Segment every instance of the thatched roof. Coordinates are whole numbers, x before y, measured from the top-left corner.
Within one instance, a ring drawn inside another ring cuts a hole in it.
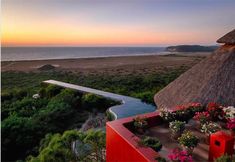
[[[186,72],[155,95],[154,99],[157,106],[159,107],[172,108],[178,105],[185,104],[191,102],[199,102],[203,104],[207,104],[209,102],[215,102],[226,105],[235,105],[235,45],[223,45],[210,56],[199,63]]]
[[[222,43],[228,44],[232,45],[230,44],[235,44],[235,28],[234,30],[228,33],[219,39],[218,38],[217,43]]]

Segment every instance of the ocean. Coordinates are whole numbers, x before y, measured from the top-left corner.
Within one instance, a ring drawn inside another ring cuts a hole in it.
[[[4,61],[9,61],[30,60],[37,60],[58,59],[83,58],[107,57],[124,56],[146,55],[157,55],[164,54],[164,52],[165,48],[163,47],[2,47],[1,50],[1,60]]]

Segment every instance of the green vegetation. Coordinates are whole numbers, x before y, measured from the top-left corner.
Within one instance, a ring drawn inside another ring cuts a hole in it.
[[[230,156],[226,154],[219,157],[220,158],[215,159],[215,162],[235,162],[235,158],[234,155]]]
[[[30,90],[26,91],[29,93],[21,93],[25,91],[19,91],[21,95],[18,93],[11,92],[5,93],[2,102],[2,123],[1,127],[2,135],[2,157],[3,161],[12,161],[19,159],[23,159],[30,154],[34,155],[38,155],[38,148],[40,140],[44,138],[47,133],[61,133],[69,129],[80,128],[87,118],[89,114],[95,111],[105,113],[106,109],[111,106],[118,103],[90,94],[81,94],[76,91],[66,89],[62,89],[55,86],[49,86],[47,87],[43,87],[39,90],[41,98],[33,98]],[[95,107],[95,102],[100,104]],[[88,106],[92,106],[92,109],[89,109]],[[87,103],[92,103],[91,105],[87,105]]]
[[[45,80],[52,79],[80,85],[98,89],[125,95],[139,98],[149,103],[154,104],[153,99],[154,94],[175,79],[182,73],[188,69],[188,67],[182,66],[181,68],[175,69],[164,69],[164,72],[147,73],[142,75],[132,74],[128,75],[106,74],[101,73],[93,74],[85,74],[79,73],[75,74],[71,72],[55,72],[57,71],[50,72],[42,72],[38,73],[34,72],[27,73],[21,72],[2,72],[2,93],[8,93],[9,89],[13,89],[17,91],[22,89],[19,87],[24,87],[25,90],[29,89],[36,93],[40,86],[41,82]]]
[[[53,135],[52,134],[48,134],[41,142],[39,150],[40,152],[38,156],[37,157],[29,156],[27,159],[28,162],[39,162],[37,161],[46,162],[54,162],[77,161],[98,161],[100,162],[105,161],[105,157],[104,153],[105,147],[105,133],[99,130],[100,131],[95,131],[91,130],[87,132],[82,132],[74,130],[68,130],[70,131],[65,131],[62,135],[58,133]],[[71,149],[73,145],[72,144],[75,140],[76,142],[76,146]]]
[[[72,161],[73,156],[69,151],[68,144],[72,141],[61,142],[67,137],[67,132],[61,135],[65,131],[80,128],[88,117],[90,113],[96,113],[98,112],[105,113],[107,108],[118,103],[90,94],[82,94],[72,90],[64,89],[54,86],[46,86],[40,83],[44,80],[53,79],[107,91],[140,98],[149,103],[153,104],[153,95],[180,75],[187,68],[183,67],[178,69],[165,70],[165,72],[139,75],[134,74],[130,75],[93,74],[76,74],[69,72],[60,72],[56,71],[50,72],[31,73],[17,72],[2,72],[2,90],[1,95],[2,101],[1,105],[2,121],[1,128],[2,134],[2,161],[9,161],[24,160],[27,156],[32,155],[28,160],[35,161],[68,161]],[[94,136],[83,135],[91,138],[96,142],[92,143],[89,139],[85,141],[92,146],[99,140],[105,139],[95,132]],[[107,113],[108,120],[112,120],[113,116],[109,113]],[[82,133],[79,132],[77,137],[84,142],[82,138],[80,139]],[[41,97],[31,97],[36,93]],[[76,131],[70,134],[77,134]]]
[[[142,134],[144,133],[148,125],[147,118],[143,117],[140,117],[138,116],[133,119],[133,124],[134,128],[137,133]]]
[[[193,133],[189,131],[185,131],[178,139],[178,142],[182,145],[188,148],[193,148],[197,146],[199,142],[198,136],[197,138],[196,136],[192,134]]]
[[[165,158],[161,157],[157,157],[154,159],[158,162],[167,162]]]
[[[161,150],[162,149],[162,145],[160,141],[155,137],[154,137],[145,136],[141,139],[140,144],[147,147],[150,147],[157,152]]]

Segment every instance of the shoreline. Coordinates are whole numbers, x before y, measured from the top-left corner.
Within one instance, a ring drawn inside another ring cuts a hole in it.
[[[1,60],[2,63],[7,62],[13,62],[30,61],[47,61],[52,60],[50,61],[57,60],[68,60],[85,59],[91,59],[108,58],[113,58],[126,57],[130,57],[153,56],[175,56],[173,55],[182,56],[190,56],[188,57],[197,56],[207,56],[211,54],[211,52],[170,52],[166,51],[153,54],[155,53],[147,54],[141,54],[123,55],[116,55],[98,56],[92,56],[84,57],[62,58],[55,58],[39,59],[35,59],[17,60]]]
[[[164,54],[137,54],[135,55],[115,55],[99,56],[82,57],[72,58],[56,58],[40,59],[24,60],[10,60],[0,61],[3,62],[14,62],[29,61],[51,61],[58,60],[56,61],[61,60],[70,60],[85,59],[92,59],[107,58],[112,58],[127,57],[131,57],[146,56],[164,56]]]

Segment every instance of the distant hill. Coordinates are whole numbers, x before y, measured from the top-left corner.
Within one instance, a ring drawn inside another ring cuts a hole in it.
[[[192,45],[180,45],[176,46],[172,46],[166,47],[166,51],[173,52],[211,52],[218,48],[218,46],[208,46]]]

